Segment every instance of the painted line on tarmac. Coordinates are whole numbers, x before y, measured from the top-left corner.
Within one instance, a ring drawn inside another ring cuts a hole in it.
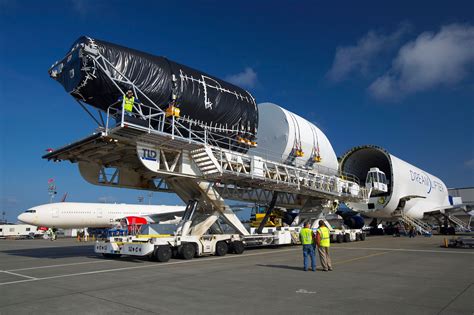
[[[79,265],[86,264],[105,263],[110,262],[114,262],[111,260],[99,260],[95,261],[82,262],[63,264],[49,265],[33,267],[23,268],[16,269],[12,269],[6,270],[11,272],[14,271],[19,271],[32,270],[48,268],[61,267]]]
[[[382,255],[389,253],[389,251],[384,251],[386,252],[381,252],[367,255],[350,259],[341,261],[337,261],[334,263],[333,263],[334,265],[343,264],[350,262],[355,261],[372,257]]]
[[[142,266],[137,266],[117,268],[85,272],[76,273],[59,275],[39,278],[34,278],[22,280],[6,282],[0,283],[0,286],[7,285],[29,282],[33,282],[38,281],[77,276],[86,275],[99,274],[104,273],[121,271],[128,270],[142,269],[146,268],[167,266],[172,265],[186,264],[203,262],[220,260],[229,259],[235,259],[253,256],[258,256],[270,254],[276,254],[284,252],[296,251],[297,250],[301,251],[301,248],[291,248],[293,249],[288,249],[276,251],[271,251],[260,253],[253,253],[249,254],[235,255],[220,257],[204,258],[192,260],[178,261],[174,262],[162,263],[157,263],[149,264]]]
[[[355,247],[333,247],[330,249],[338,249],[359,250],[369,250],[386,251],[390,251],[411,252],[421,252],[432,253],[453,254],[463,254],[474,255],[474,252],[462,251],[452,251],[448,250],[444,251],[440,250],[428,250],[408,249],[400,248],[396,249],[392,248],[377,248]]]
[[[16,273],[15,273],[8,271],[0,271],[1,272],[12,275],[22,277],[28,278],[30,280],[38,280],[38,278],[33,277],[29,276]]]

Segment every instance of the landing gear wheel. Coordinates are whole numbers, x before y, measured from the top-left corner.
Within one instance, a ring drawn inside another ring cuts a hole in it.
[[[350,238],[350,234],[349,233],[345,233],[343,238],[344,242],[350,242],[351,241]]]
[[[244,245],[242,241],[235,241],[231,243],[231,252],[235,253],[236,254],[242,254],[244,251]]]
[[[109,259],[117,259],[121,257],[121,254],[116,254],[104,253],[102,254],[104,258]]]
[[[365,241],[366,237],[366,233],[361,233],[360,235],[360,239],[361,241]]]
[[[165,262],[169,261],[172,255],[172,251],[169,245],[161,245],[156,248],[155,249],[153,255],[156,261],[161,262]]]
[[[216,245],[216,256],[225,256],[227,254],[228,250],[228,246],[226,242],[224,241],[218,241]]]
[[[187,260],[189,260],[193,258],[195,254],[195,250],[196,252],[194,245],[191,243],[184,243],[180,246],[179,253],[181,258]]]
[[[336,236],[336,239],[337,243],[342,243],[343,241],[343,235],[339,234]]]

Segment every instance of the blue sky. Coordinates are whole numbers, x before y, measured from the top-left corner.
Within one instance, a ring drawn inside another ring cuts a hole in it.
[[[47,148],[55,148],[87,136],[96,126],[59,84],[48,77],[47,71],[53,62],[63,57],[72,43],[81,35],[87,35],[169,58],[240,85],[252,92],[258,102],[272,101],[314,122],[327,134],[338,156],[355,145],[372,144],[382,146],[395,155],[439,177],[450,187],[474,186],[474,2],[457,0],[455,5],[442,1],[333,1],[329,4],[321,1],[167,1],[16,1],[0,0],[0,67],[1,71],[0,90],[3,97],[3,107],[0,118],[0,211],[6,211],[8,219],[14,221],[18,213],[32,206],[48,202],[48,178],[54,178],[58,188],[58,198],[67,191],[69,201],[94,202],[105,199],[111,202],[136,203],[138,196],[148,194],[140,191],[99,187],[88,184],[81,177],[75,164],[47,162],[41,158]],[[179,204],[179,200],[172,194],[153,194],[152,203],[165,204]]]

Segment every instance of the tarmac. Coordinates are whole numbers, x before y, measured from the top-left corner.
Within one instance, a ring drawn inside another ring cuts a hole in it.
[[[0,240],[0,314],[27,314],[31,313],[72,314],[152,313],[157,314],[281,314],[285,313],[304,314],[474,314],[474,249],[442,248],[443,236],[408,238],[404,237],[374,236],[363,242],[334,244],[331,249],[334,272],[304,272],[302,268],[302,249],[298,246],[246,250],[242,255],[229,254],[222,257],[204,257],[187,260],[172,259],[165,264],[127,257],[117,260],[107,260],[93,253],[93,243],[79,243],[73,239],[43,240]]]

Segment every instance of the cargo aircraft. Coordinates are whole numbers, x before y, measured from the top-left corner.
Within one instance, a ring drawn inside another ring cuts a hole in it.
[[[440,179],[392,155],[381,147],[367,145],[353,148],[346,153],[340,160],[340,171],[356,175],[370,191],[369,203],[346,203],[349,208],[367,217],[391,221],[402,215],[415,219],[423,219],[426,215],[446,214],[454,210],[459,210],[462,206],[462,200],[458,197],[449,196],[447,187]]]

